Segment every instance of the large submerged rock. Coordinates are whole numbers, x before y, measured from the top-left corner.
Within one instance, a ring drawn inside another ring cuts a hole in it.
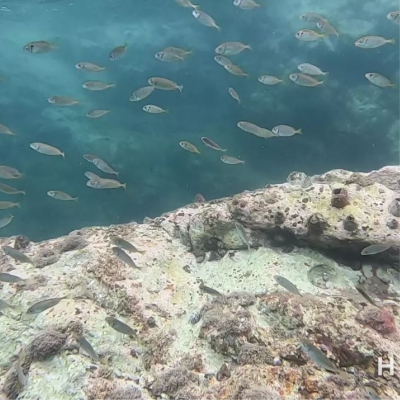
[[[27,280],[16,283],[0,283],[0,299],[15,307],[0,309],[0,398],[33,400],[158,399],[190,400],[331,399],[400,398],[399,364],[395,357],[395,375],[378,376],[378,356],[388,363],[391,355],[400,353],[399,316],[400,275],[398,269],[399,218],[397,214],[399,167],[387,167],[367,174],[336,170],[317,177],[308,177],[301,173],[292,173],[286,183],[210,202],[189,205],[142,224],[87,228],[68,236],[39,243],[26,242],[20,250],[34,260],[34,265],[19,263],[5,256],[0,258],[0,270]],[[323,351],[344,373],[339,375],[324,371],[301,350],[300,341],[306,337]],[[140,252],[127,252],[139,268],[132,268],[115,256],[110,238],[114,234],[134,244]],[[28,308],[41,300],[66,296],[54,306],[36,315],[25,314]],[[389,251],[370,257],[360,255],[360,250],[371,243],[395,243]],[[106,317],[115,317],[136,330],[137,334],[129,336],[116,331],[106,322]],[[303,296],[293,295],[275,282],[275,274],[290,279]],[[92,346],[100,361],[80,350],[78,341],[83,335]],[[0,245],[13,245],[16,238],[2,238]],[[21,386],[18,362],[27,382]],[[244,242],[240,227],[246,232],[251,249]],[[354,288],[361,285],[368,299]],[[26,355],[22,363],[18,357],[23,349]]]

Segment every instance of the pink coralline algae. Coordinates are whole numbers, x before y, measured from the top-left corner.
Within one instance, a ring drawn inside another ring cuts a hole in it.
[[[395,323],[395,319],[393,314],[391,310],[387,308],[377,308],[372,306],[366,308],[359,313],[356,318],[358,322],[359,322],[370,327],[383,335],[397,335],[397,329]]]

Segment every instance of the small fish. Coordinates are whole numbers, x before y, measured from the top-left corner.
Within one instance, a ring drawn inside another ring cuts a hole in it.
[[[205,285],[204,286],[204,282],[201,282],[199,288],[206,293],[207,293],[212,295],[221,296],[223,295],[218,291],[217,290],[212,288]]]
[[[187,50],[177,47],[168,47],[163,50],[164,52],[173,54],[184,59],[186,56],[191,54],[194,52],[191,50],[187,51]]]
[[[214,57],[214,60],[220,65],[224,67],[228,66],[229,65],[233,65],[233,64],[227,57],[220,55],[218,55]]]
[[[339,37],[339,33],[333,25],[332,25],[327,21],[318,21],[316,24],[317,28],[323,33],[327,35],[333,35]]]
[[[0,182],[0,192],[2,192],[6,194],[12,195],[19,194],[26,194],[25,191],[19,190],[5,184]]]
[[[0,282],[13,283],[17,283],[23,281],[25,280],[17,276],[11,274],[5,273],[0,273]]]
[[[110,61],[115,61],[121,58],[125,53],[128,47],[128,44],[126,43],[122,46],[118,46],[113,49],[110,53],[109,57]]]
[[[300,341],[302,350],[317,364],[324,369],[331,372],[338,373],[342,372],[333,362],[329,360],[323,352],[315,346],[307,339],[303,339]]]
[[[390,249],[393,245],[393,243],[388,243],[384,244],[373,244],[366,247],[361,251],[361,255],[367,255],[365,256],[378,254],[386,251]]]
[[[178,85],[177,83],[165,78],[157,77],[153,77],[148,79],[148,83],[153,86],[157,89],[164,90],[179,90],[182,94],[183,87],[182,85]]]
[[[387,19],[398,25],[400,25],[400,11],[394,11],[387,14]]]
[[[99,109],[95,109],[97,110],[92,110],[87,113],[86,116],[89,118],[99,118],[109,113],[112,110]]]
[[[240,76],[248,76],[248,74],[244,72],[241,68],[236,65],[232,64],[228,65],[225,65],[224,67],[227,71],[233,75]]]
[[[220,31],[221,29],[216,23],[216,22],[211,16],[204,12],[196,9],[192,11],[192,15],[203,25],[205,26],[214,28]]]
[[[27,376],[24,374],[23,369],[23,363],[25,360],[25,349],[23,348],[19,353],[17,364],[17,374],[18,380],[20,387],[20,392],[22,392],[26,386],[27,384]]]
[[[73,197],[66,193],[59,191],[49,191],[48,190],[47,195],[57,200],[68,201],[78,201],[78,197]]]
[[[144,251],[138,250],[134,245],[127,241],[117,236],[113,236],[115,235],[109,237],[112,243],[121,248],[128,251],[133,252],[138,252],[142,254],[144,253]]]
[[[87,186],[88,186],[95,189],[114,189],[122,187],[126,190],[126,183],[122,183],[116,180],[112,179],[106,179],[98,177],[96,178],[98,179],[92,179],[87,182]]]
[[[231,87],[230,88],[229,86],[228,91],[232,98],[238,102],[238,104],[241,104],[241,100],[237,92]]]
[[[95,155],[89,154],[84,154],[83,156],[86,161],[93,163],[94,158],[95,159],[99,159],[99,157]]]
[[[302,29],[297,32],[296,31],[295,37],[300,40],[303,41],[307,42],[316,41],[325,38],[326,35],[325,34],[321,34],[315,31],[308,29]]]
[[[61,152],[58,148],[51,146],[47,144],[35,142],[30,144],[30,148],[42,154],[52,156],[61,156],[65,159],[65,153]]]
[[[191,143],[187,141],[180,141],[179,144],[183,149],[189,152],[200,154],[200,152],[197,148],[196,146]]]
[[[0,218],[0,229],[5,227],[9,224],[10,224],[14,217],[15,216],[10,215]]]
[[[273,277],[277,283],[290,292],[301,297],[303,296],[301,294],[295,285],[285,278],[281,276],[277,275]]]
[[[117,177],[119,176],[119,172],[113,170],[105,161],[100,158],[94,158],[92,162],[98,169],[105,173],[110,174],[116,175]]]
[[[251,10],[257,7],[260,7],[260,4],[257,3],[253,0],[234,0],[233,3],[233,5],[238,7],[244,10]]]
[[[108,89],[113,88],[117,85],[114,83],[109,83],[98,81],[87,81],[81,86],[84,88],[88,90],[95,91],[107,90]]]
[[[188,8],[192,8],[196,9],[200,6],[192,4],[190,0],[175,0],[176,3],[183,7]]]
[[[0,201],[0,209],[7,209],[15,207],[21,208],[19,203],[17,203],[6,201]]]
[[[221,44],[214,50],[217,54],[229,56],[238,54],[247,49],[250,50],[252,49],[250,45],[246,45],[240,42],[226,42]]]
[[[305,74],[299,73],[293,73],[289,75],[289,79],[295,83],[300,86],[310,87],[314,87],[319,85],[323,85],[324,81],[319,81],[311,76]]]
[[[29,314],[38,314],[56,306],[61,301],[69,297],[67,296],[59,298],[53,298],[40,301],[36,303],[29,307],[26,313]]]
[[[132,336],[136,336],[137,332],[137,330],[132,328],[123,322],[113,317],[106,317],[105,319],[109,326],[111,327],[118,332]]]
[[[259,82],[265,85],[271,85],[269,86],[280,84],[278,83],[283,83],[284,81],[274,76],[270,75],[263,75],[258,78],[258,80]]]
[[[327,22],[327,18],[326,20],[322,15],[316,13],[310,12],[306,13],[305,13],[300,16],[300,20],[307,22]]]
[[[155,87],[153,86],[147,86],[138,89],[132,92],[132,93],[129,100],[132,102],[135,102],[140,101],[144,99],[150,95],[155,89]]]
[[[88,62],[82,62],[75,64],[75,68],[79,70],[86,70],[92,72],[100,72],[105,70],[105,67],[101,67],[95,64]]]
[[[373,299],[369,296],[361,285],[356,285],[355,288],[369,303],[379,308],[379,307]]]
[[[97,175],[92,172],[87,171],[84,175],[89,179],[95,181],[95,180],[99,180],[103,179],[101,177]]]
[[[207,137],[201,137],[201,141],[207,146],[215,150],[223,152],[227,151],[227,149],[223,149],[215,142],[211,139]]]
[[[367,49],[371,49],[375,48],[380,47],[388,43],[391,44],[395,44],[395,39],[385,39],[384,37],[378,36],[366,36],[359,39],[355,42],[355,46],[360,48]]]
[[[76,105],[80,103],[78,100],[69,97],[63,96],[53,96],[47,99],[48,103],[53,104],[59,106],[64,106],[66,107]]]
[[[4,254],[5,254],[11,257],[17,261],[24,263],[29,263],[33,265],[33,261],[27,256],[18,250],[15,249],[9,246],[4,246],[2,247]]]
[[[13,309],[15,307],[11,305],[4,301],[0,299],[0,311],[5,309],[9,308]]]
[[[14,136],[17,135],[13,132],[6,126],[0,123],[0,134],[10,135]]]
[[[392,87],[396,87],[396,84],[390,82],[389,79],[382,75],[378,73],[366,73],[365,75],[366,79],[376,86],[383,88]]]
[[[194,203],[205,203],[206,201],[205,197],[201,194],[196,194],[195,198],[194,199]]]
[[[99,357],[98,356],[91,345],[84,336],[80,336],[77,338],[77,342],[79,343],[81,350],[82,350],[94,361],[99,361]]]
[[[168,52],[162,51],[155,53],[155,58],[161,61],[166,62],[177,62],[184,61],[184,58],[179,56],[176,54]]]
[[[226,155],[224,155],[220,157],[221,161],[227,164],[233,165],[238,164],[245,164],[245,161],[238,159],[238,158]]]
[[[243,226],[236,222],[235,223],[235,227],[238,234],[242,242],[247,245],[248,250],[250,251],[250,247],[249,240],[247,234],[244,229]]]
[[[0,165],[0,178],[7,179],[18,179],[22,177],[24,175],[15,168],[4,165]]]
[[[112,250],[115,256],[116,256],[122,261],[130,267],[140,269],[132,259],[125,251],[118,247],[113,247]]]
[[[155,114],[168,113],[169,111],[158,106],[154,105],[146,105],[141,109],[146,112],[151,114]]]
[[[53,44],[45,41],[33,41],[35,42],[30,42],[25,45],[23,49],[28,52],[34,54],[40,54],[49,52],[57,48],[58,47]]]
[[[252,123],[244,121],[237,122],[237,126],[244,131],[248,133],[254,134],[256,136],[263,138],[270,138],[275,136],[273,132],[265,128],[262,128]]]
[[[292,136],[296,134],[302,134],[302,129],[296,129],[290,126],[284,125],[279,125],[272,128],[272,131],[274,135],[282,137],[287,137]]]
[[[328,75],[328,72],[324,72],[318,67],[314,65],[307,63],[303,63],[298,65],[298,69],[303,73],[309,75],[317,76],[320,75]]]

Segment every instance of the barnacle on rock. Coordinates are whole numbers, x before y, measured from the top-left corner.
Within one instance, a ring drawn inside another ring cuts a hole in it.
[[[356,231],[358,229],[358,225],[356,221],[354,216],[350,215],[348,216],[347,216],[343,222],[343,225],[344,229],[350,232]]]
[[[281,225],[285,222],[286,216],[282,211],[277,211],[274,216],[274,221],[276,225]]]
[[[396,217],[400,217],[400,198],[396,198],[392,200],[392,201],[389,205],[388,211],[393,215]]]
[[[387,221],[386,226],[390,229],[398,229],[399,227],[399,223],[396,219],[392,218]]]
[[[342,208],[346,207],[349,203],[349,198],[347,190],[344,188],[336,188],[332,190],[331,205],[336,208]]]
[[[314,235],[319,235],[323,233],[323,232],[329,225],[325,218],[322,214],[318,213],[315,213],[310,216],[307,222],[308,233]]]
[[[16,236],[14,243],[14,248],[18,250],[24,249],[28,247],[30,243],[30,239],[28,237],[20,235],[22,236]]]

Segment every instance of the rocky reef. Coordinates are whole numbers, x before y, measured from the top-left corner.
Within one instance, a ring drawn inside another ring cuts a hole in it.
[[[32,263],[19,262],[3,254],[0,258],[0,271],[23,279],[16,282],[0,282],[0,299],[8,305],[0,307],[0,399],[82,400],[170,399],[179,400],[340,399],[400,398],[400,365],[396,356],[400,354],[399,317],[400,276],[399,272],[400,216],[400,167],[387,167],[367,174],[335,170],[320,176],[309,177],[294,171],[285,183],[210,202],[191,204],[143,223],[87,228],[56,239],[34,244],[24,237],[0,239],[1,246],[12,246],[28,256]],[[336,366],[332,373],[311,359],[301,346],[303,339],[310,341]],[[126,251],[133,264],[113,251],[115,235],[135,245],[136,250]],[[370,244],[388,244],[392,247],[376,254],[362,257],[361,250]],[[284,277],[296,286],[301,295],[287,290],[273,278],[277,275]],[[394,375],[387,370],[378,375],[378,357],[386,364],[394,357]],[[127,335],[109,323],[111,316],[132,328]],[[33,312],[31,306],[47,299],[57,299],[46,308]]]

